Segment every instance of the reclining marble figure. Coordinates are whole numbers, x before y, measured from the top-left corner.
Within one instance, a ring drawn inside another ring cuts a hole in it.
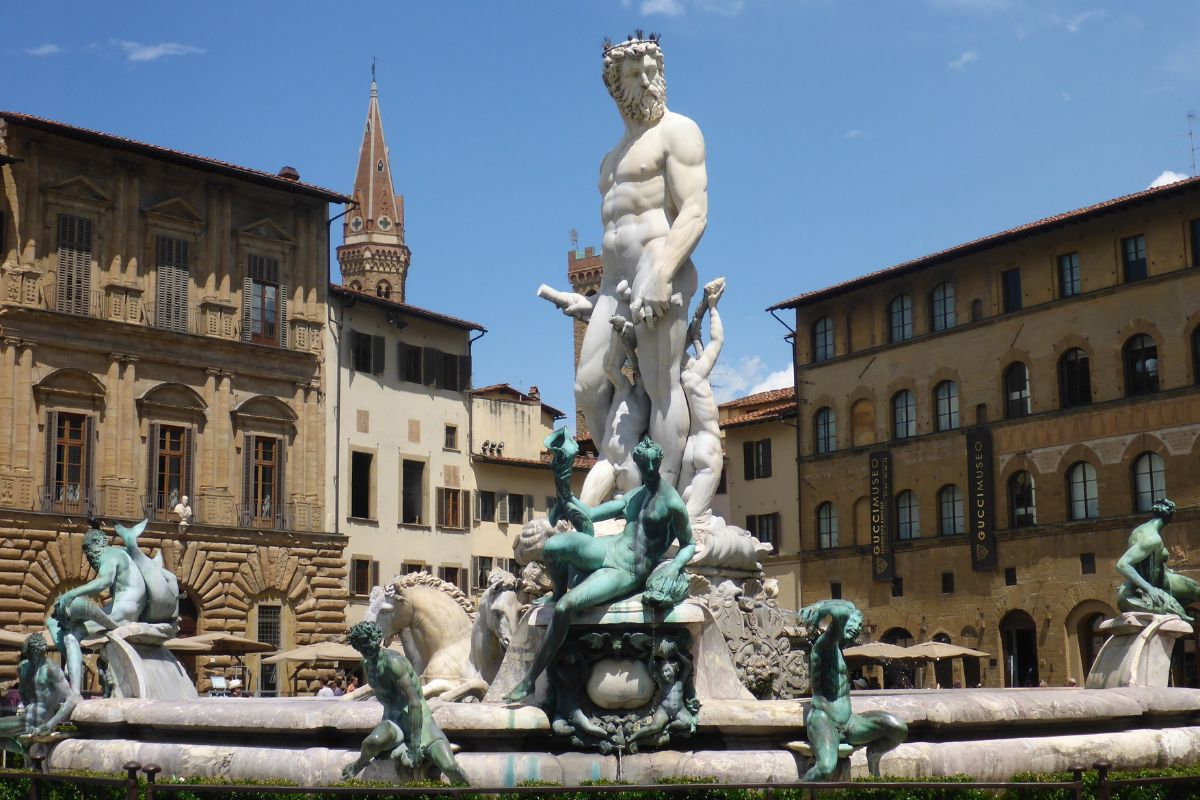
[[[65,660],[69,683],[77,692],[82,686],[83,659],[81,641],[102,631],[110,631],[131,623],[142,622],[161,625],[164,640],[177,632],[179,588],[176,576],[163,568],[161,552],[152,559],[142,552],[137,541],[147,524],[146,519],[129,529],[117,523],[115,529],[124,546],[110,546],[98,520],[89,520],[89,528],[82,542],[85,558],[97,574],[94,579],[61,595],[54,605],[46,624]],[[110,593],[110,601],[103,606],[90,599],[106,591]]]
[[[647,437],[634,449],[634,459],[642,479],[642,485],[624,496],[590,509],[569,494],[569,473],[555,472],[557,496],[552,519],[583,516],[583,528],[552,535],[545,543],[543,557],[554,584],[554,591],[540,602],[553,602],[555,613],[525,677],[505,698],[517,702],[531,693],[536,679],[550,664],[567,635],[573,612],[632,595],[644,589],[644,604],[669,608],[685,599],[689,583],[684,568],[695,553],[687,510],[676,489],[658,472],[664,451]],[[625,527],[620,535],[598,538],[589,533],[591,523],[623,516]],[[677,540],[680,548],[673,559],[660,563],[667,550]],[[556,438],[560,450],[569,451],[574,442],[564,435]],[[576,584],[570,577],[573,569],[580,578]],[[552,448],[552,459],[563,457]]]
[[[433,764],[455,784],[469,783],[456,762],[450,743],[435,721],[423,694],[420,679],[411,663],[400,653],[381,648],[383,630],[373,622],[361,622],[350,628],[346,641],[363,656],[362,664],[366,680],[383,706],[383,718],[363,742],[359,757],[343,769],[342,778],[349,780],[359,773],[376,757],[389,756],[397,760],[401,767],[416,770],[428,763]]]
[[[58,665],[46,658],[47,643],[40,632],[27,636],[21,648],[22,659],[18,667],[19,689],[24,712],[15,716],[0,719],[0,747],[11,752],[28,753],[22,738],[32,735],[42,735],[50,733],[62,722],[69,720],[71,713],[81,698],[70,686]]]
[[[1175,510],[1175,504],[1167,498],[1155,500],[1151,507],[1153,518],[1133,529],[1129,537],[1127,550],[1117,562],[1116,569],[1126,580],[1118,591],[1117,604],[1121,611],[1140,611],[1158,614],[1176,614],[1189,623],[1194,621],[1185,608],[1200,599],[1200,583],[1167,568],[1169,553],[1161,537],[1162,531],[1171,520]]]
[[[814,764],[802,777],[803,781],[828,781],[837,769],[839,744],[867,745],[867,763],[872,776],[880,777],[879,764],[882,754],[904,742],[908,733],[906,723],[893,714],[877,711],[856,714],[852,711],[848,670],[841,649],[854,643],[863,628],[862,613],[848,600],[827,600],[804,608],[799,615],[810,636],[818,630],[822,618],[829,617],[829,625],[817,636],[810,655],[810,677],[812,685],[812,697],[804,718],[806,737],[811,748]]]

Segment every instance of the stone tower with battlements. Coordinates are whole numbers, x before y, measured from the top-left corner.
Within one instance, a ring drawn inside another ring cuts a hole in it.
[[[399,302],[405,302],[405,282],[412,255],[404,240],[404,212],[403,197],[395,193],[380,112],[377,86],[373,74],[368,112],[352,196],[358,204],[343,218],[343,244],[336,249],[344,286]]]

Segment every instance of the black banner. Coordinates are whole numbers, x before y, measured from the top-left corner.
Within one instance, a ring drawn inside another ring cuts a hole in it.
[[[967,451],[968,496],[967,531],[971,538],[971,562],[974,570],[994,570],[997,565],[993,476],[992,440],[990,430],[986,428],[975,428],[966,433]]]
[[[892,544],[893,540],[893,515],[891,511],[892,482],[890,452],[885,450],[869,453],[869,478],[870,522],[872,553],[871,563],[872,579],[880,581],[891,581],[895,575],[895,569]]]

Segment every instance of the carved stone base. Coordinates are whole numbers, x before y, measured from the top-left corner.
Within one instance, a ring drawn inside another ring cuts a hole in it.
[[[1176,639],[1192,633],[1192,626],[1176,615],[1158,615],[1145,612],[1127,612],[1100,624],[1099,630],[1109,632],[1109,637],[1101,648],[1087,678],[1086,688],[1093,689],[1139,686],[1150,687],[1166,687],[1169,681],[1171,653]]]
[[[113,685],[113,696],[123,698],[182,700],[198,698],[198,694],[192,681],[170,651],[162,645],[177,629],[171,626],[137,623],[123,626],[108,633],[104,652]]]

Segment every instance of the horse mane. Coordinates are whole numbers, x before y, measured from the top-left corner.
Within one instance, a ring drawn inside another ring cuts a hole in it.
[[[488,575],[487,587],[483,594],[485,596],[489,596],[507,591],[518,591],[520,584],[518,578],[508,571],[498,567],[493,567]]]
[[[392,577],[390,584],[394,591],[398,593],[407,589],[420,587],[438,590],[451,598],[469,615],[474,613],[475,606],[471,599],[455,585],[440,579],[427,572],[416,572]]]
[[[371,589],[369,595],[367,613],[366,619],[370,620],[377,619],[386,601],[388,595],[385,589],[381,586],[376,586]]]

